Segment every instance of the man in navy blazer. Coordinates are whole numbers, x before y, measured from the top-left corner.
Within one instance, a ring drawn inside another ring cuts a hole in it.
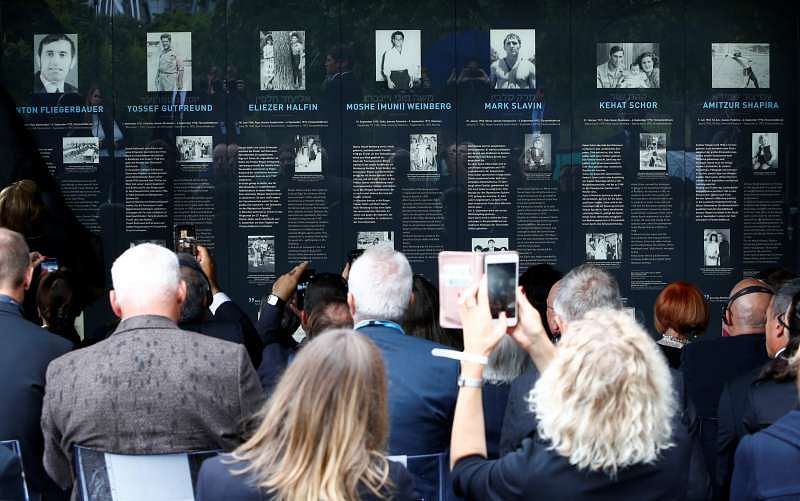
[[[355,329],[371,338],[381,350],[387,371],[390,426],[389,453],[393,455],[416,455],[443,452],[449,448],[450,435],[457,394],[458,365],[456,361],[432,356],[431,349],[445,347],[423,339],[406,335],[399,324],[412,298],[412,271],[406,257],[388,246],[378,246],[369,249],[353,263],[349,275],[348,303],[355,323]]]
[[[21,305],[33,271],[28,247],[22,235],[0,227],[0,344],[3,348],[0,352],[0,440],[19,440],[27,482],[32,499],[66,499],[67,495],[46,475],[42,461],[44,445],[40,421],[44,391],[46,370],[49,362],[71,350],[70,342],[24,319],[22,315]],[[0,498],[4,498],[3,493],[0,488]]]

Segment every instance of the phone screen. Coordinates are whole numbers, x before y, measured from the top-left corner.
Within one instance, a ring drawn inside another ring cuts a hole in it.
[[[488,284],[488,296],[492,317],[496,319],[501,311],[505,311],[507,317],[510,318],[516,317],[516,298],[515,293],[517,278],[517,270],[516,263],[512,262],[505,263],[486,263],[486,269]]]
[[[57,259],[45,259],[41,264],[42,269],[51,272],[57,271],[59,269],[59,265]]]

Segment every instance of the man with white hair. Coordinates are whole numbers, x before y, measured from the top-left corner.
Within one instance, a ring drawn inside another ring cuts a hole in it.
[[[105,451],[129,454],[168,453],[196,450],[220,449],[231,450],[242,442],[245,423],[263,404],[263,393],[244,346],[178,329],[176,325],[186,293],[186,285],[180,278],[178,259],[173,252],[153,244],[143,244],[125,251],[114,263],[111,270],[114,288],[110,293],[110,304],[121,322],[109,338],[88,348],[70,353],[51,362],[47,372],[47,386],[42,414],[42,427],[45,437],[44,465],[51,477],[65,489],[72,483],[72,445],[76,444]]]
[[[412,272],[406,257],[388,246],[377,246],[367,250],[353,263],[349,273],[348,303],[355,323],[355,329],[371,338],[381,350],[388,374],[390,426],[389,453],[395,455],[415,455],[444,452],[449,446],[450,432],[457,393],[458,365],[455,361],[431,356],[432,348],[447,348],[430,341],[406,335],[399,324],[412,298]]]
[[[547,313],[547,322],[563,336],[567,336],[568,323],[582,319],[585,314],[594,309],[600,308],[621,309],[622,305],[619,287],[615,278],[599,267],[589,264],[583,264],[573,269],[553,286],[548,297],[548,306],[552,300],[552,318],[549,306]],[[528,395],[539,377],[539,372],[535,367],[520,376],[512,382],[503,424],[500,453],[502,455],[516,449],[525,437],[535,429],[536,424],[528,408],[527,401]]]

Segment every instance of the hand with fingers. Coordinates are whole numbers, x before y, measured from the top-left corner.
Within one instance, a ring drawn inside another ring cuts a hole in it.
[[[296,266],[291,270],[277,279],[273,285],[271,293],[278,297],[285,302],[288,302],[289,298],[293,295],[298,285],[299,281],[305,270],[309,265],[309,261],[303,261]]]

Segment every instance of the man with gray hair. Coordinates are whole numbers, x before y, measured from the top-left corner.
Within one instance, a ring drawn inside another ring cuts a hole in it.
[[[353,263],[349,273],[349,288],[347,299],[355,324],[355,330],[367,335],[381,350],[388,376],[390,425],[389,453],[393,455],[415,455],[444,452],[449,446],[450,432],[457,394],[458,365],[455,361],[431,356],[432,348],[447,348],[430,341],[406,335],[399,324],[412,298],[412,271],[406,257],[388,246],[377,246],[367,250]]]
[[[43,439],[39,424],[42,408],[43,391],[47,366],[52,360],[71,350],[70,342],[30,322],[23,318],[21,307],[26,291],[30,285],[33,269],[28,247],[21,234],[0,227],[0,347],[0,440],[19,440],[24,469],[31,499],[61,499],[65,495],[48,477],[42,465]],[[0,487],[0,498],[5,498]]]
[[[45,437],[44,468],[63,489],[73,483],[72,448],[75,444],[105,451],[128,454],[172,453],[196,450],[221,449],[230,450],[242,443],[246,422],[261,406],[264,400],[262,390],[245,349],[239,345],[181,330],[176,325],[186,293],[186,285],[180,278],[178,259],[173,252],[153,244],[143,244],[127,250],[114,263],[111,270],[114,289],[110,293],[111,308],[122,321],[109,338],[88,348],[71,353],[51,362],[47,372],[47,387],[42,414],[42,427]]]
[[[553,297],[553,322],[562,336],[568,336],[568,323],[582,319],[585,314],[594,309],[603,308],[622,309],[622,302],[618,284],[615,278],[603,269],[590,264],[584,264],[574,268],[559,281]],[[527,397],[540,374],[535,366],[513,381],[509,394],[500,442],[500,456],[516,449],[525,437],[535,429],[536,424],[528,408]]]

